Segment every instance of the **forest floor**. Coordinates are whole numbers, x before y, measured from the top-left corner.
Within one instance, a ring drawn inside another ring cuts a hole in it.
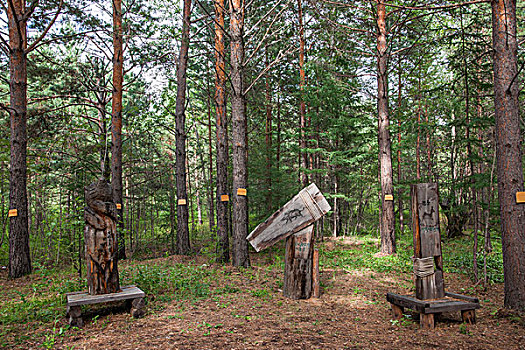
[[[478,296],[483,307],[477,311],[477,324],[471,325],[463,324],[459,313],[447,313],[437,322],[435,330],[419,330],[418,315],[406,311],[403,320],[393,321],[385,296],[387,292],[411,294],[413,289],[410,261],[403,261],[411,254],[409,245],[399,246],[400,252],[397,257],[383,257],[371,254],[378,249],[374,240],[346,239],[326,240],[320,244],[322,296],[318,299],[292,300],[282,297],[282,247],[251,255],[253,268],[243,269],[213,264],[210,257],[202,254],[190,257],[175,256],[137,261],[123,261],[120,267],[122,281],[137,284],[147,292],[148,312],[144,318],[134,319],[119,305],[97,310],[86,310],[83,329],[69,328],[65,317],[64,292],[80,287],[73,275],[37,273],[18,280],[8,280],[5,270],[0,272],[0,348],[108,349],[430,349],[525,349],[525,317],[507,312],[503,308],[503,284],[490,284],[485,292],[481,286],[474,287],[465,274],[446,273],[445,280],[448,291]]]

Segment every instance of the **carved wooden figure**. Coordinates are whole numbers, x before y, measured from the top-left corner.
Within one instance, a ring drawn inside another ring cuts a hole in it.
[[[92,295],[115,293],[120,291],[117,258],[118,245],[117,244],[117,232],[116,228],[117,212],[116,206],[112,198],[112,190],[110,185],[104,180],[100,180],[93,183],[85,188],[85,198],[86,202],[85,213],[85,229],[84,233],[86,250],[88,293]]]
[[[436,183],[424,183],[411,186],[412,210],[412,224],[414,248],[414,270],[416,289],[416,297],[419,299],[435,299],[444,297],[443,266],[441,247],[439,219],[439,204],[438,187]]]

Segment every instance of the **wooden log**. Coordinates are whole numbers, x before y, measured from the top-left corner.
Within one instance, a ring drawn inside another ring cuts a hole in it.
[[[423,300],[443,298],[445,294],[444,290],[443,269],[441,247],[439,221],[439,203],[438,188],[436,183],[412,184],[411,191],[412,227],[413,233],[414,255],[415,259],[428,258],[434,258],[434,273],[427,276],[415,276],[416,297]]]
[[[474,324],[476,323],[476,319],[475,310],[462,310],[461,313],[463,322],[466,323],[470,324]]]
[[[393,303],[391,303],[392,315],[393,319],[395,320],[402,319],[403,317],[404,308]]]
[[[314,249],[313,256],[313,275],[312,279],[313,287],[313,297],[315,298],[319,298],[320,296],[320,283],[319,262],[319,251],[318,249]]]
[[[292,299],[307,299],[311,297],[312,291],[312,281],[313,235],[314,225],[311,225],[291,236],[286,239],[285,266],[283,293],[284,296]]]
[[[425,329],[427,329],[431,330],[435,328],[434,314],[430,314],[420,313],[420,328]]]
[[[273,214],[265,221],[257,226],[250,234],[247,239],[257,252],[268,247],[285,238],[305,228],[318,220],[329,211],[331,207],[315,184],[312,184],[302,190],[279,210]]]
[[[84,233],[86,253],[88,292],[91,295],[114,293],[120,291],[117,261],[117,253],[118,249],[116,223],[117,215],[117,210],[112,198],[112,187],[104,180],[100,180],[93,183],[85,188],[85,198],[86,202],[85,215],[85,228]]]

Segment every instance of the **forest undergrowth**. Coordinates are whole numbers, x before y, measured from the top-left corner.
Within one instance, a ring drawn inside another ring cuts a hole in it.
[[[280,244],[259,254],[251,253],[252,268],[235,268],[214,263],[213,242],[204,240],[193,247],[198,253],[191,256],[177,256],[166,253],[157,258],[142,259],[138,256],[119,262],[121,286],[135,284],[147,294],[147,313],[144,319],[135,320],[130,317],[122,303],[84,309],[84,329],[70,328],[65,317],[65,293],[83,290],[86,282],[70,269],[49,269],[41,266],[31,275],[15,280],[7,279],[6,270],[0,273],[0,348],[62,348],[66,349],[99,348],[147,348],[152,345],[147,337],[133,345],[118,339],[129,330],[138,327],[147,333],[158,332],[159,325],[149,324],[160,320],[177,322],[175,334],[188,336],[179,343],[169,341],[170,348],[207,348],[212,345],[231,347],[234,342],[241,341],[240,348],[279,348],[291,340],[292,348],[385,348],[389,343],[377,339],[366,342],[367,327],[380,321],[381,327],[394,328],[401,340],[404,329],[418,335],[417,315],[407,314],[402,321],[389,320],[389,306],[384,297],[386,291],[409,293],[413,291],[411,237],[403,236],[398,242],[398,254],[391,256],[378,256],[378,240],[370,236],[350,236],[343,238],[331,238],[319,243],[322,297],[306,301],[293,301],[282,297],[284,245]],[[438,329],[445,327],[453,334],[472,338],[479,327],[498,327],[511,348],[520,340],[515,335],[524,333],[525,319],[523,315],[511,314],[502,311],[501,298],[502,290],[501,247],[496,245],[488,264],[489,285],[485,291],[481,283],[473,284],[470,239],[466,236],[443,242],[446,287],[460,293],[478,296],[484,308],[478,313],[478,319],[489,318],[489,325],[482,321],[472,327],[455,320],[438,324]],[[343,310],[334,311],[333,317],[342,319],[348,328],[364,326],[363,336],[355,339],[357,345],[343,344],[342,339],[329,333],[339,334],[329,325],[334,319],[317,310],[318,316],[314,318],[309,310],[307,326],[299,325],[305,317],[303,308],[318,308],[320,302]],[[282,334],[269,341],[272,331],[267,331],[264,336],[254,336],[254,330],[248,326],[252,320],[262,320],[284,314],[288,315],[275,321],[273,326],[287,329],[292,319],[297,334],[317,332],[314,338],[298,337],[295,342]],[[116,332],[115,339],[104,346],[95,335],[107,333],[108,328]],[[199,333],[201,338],[216,335],[211,343],[199,341]],[[246,333],[239,339],[239,330],[244,327]],[[362,315],[358,312],[364,305],[368,308]],[[478,348],[466,341],[465,348]],[[358,316],[341,315],[345,310]],[[161,326],[166,332],[171,328],[170,324]],[[144,252],[149,257],[158,252]]]

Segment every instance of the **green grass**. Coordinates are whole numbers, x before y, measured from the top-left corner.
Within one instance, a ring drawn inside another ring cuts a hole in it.
[[[397,242],[397,254],[389,256],[375,256],[378,252],[377,240],[367,236],[357,239],[363,243],[358,246],[349,246],[337,243],[335,249],[330,251],[326,250],[324,246],[320,246],[320,267],[338,268],[352,270],[366,270],[378,272],[410,272],[412,269],[412,249],[408,242],[401,240]]]

